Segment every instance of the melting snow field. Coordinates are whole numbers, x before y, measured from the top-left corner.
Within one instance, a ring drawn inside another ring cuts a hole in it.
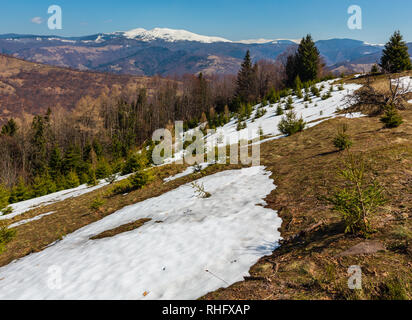
[[[241,140],[252,140],[260,137],[260,127],[264,136],[271,136],[258,142],[259,144],[264,142],[283,137],[278,128],[278,124],[285,115],[277,115],[277,108],[280,103],[265,105],[262,109],[266,110],[266,114],[252,121],[257,113],[257,109],[260,105],[255,106],[251,116],[246,122],[247,128],[237,131],[237,119],[232,118],[231,121],[222,127],[217,128],[216,133],[205,136],[205,145],[222,147],[223,146],[237,143]],[[319,97],[314,96],[310,94],[312,102],[305,102],[304,99],[293,95],[293,111],[307,123],[306,128],[312,127],[323,121],[340,116],[344,116],[350,118],[361,117],[362,113],[356,113],[341,115],[336,113],[339,109],[343,109],[348,106],[345,97],[363,86],[356,84],[343,84],[343,90],[338,90],[339,85],[334,84],[334,89],[329,99],[323,100]],[[332,85],[337,79],[321,82],[315,85],[320,89],[323,85],[324,89],[320,91],[322,95],[326,94]],[[165,163],[171,163],[184,157],[184,151],[175,152],[174,158],[165,159]],[[186,138],[193,135],[194,129],[185,132]],[[285,106],[285,102],[280,104],[283,109]],[[191,174],[189,171],[184,174]],[[302,90],[304,96],[304,91]]]
[[[247,128],[239,131],[236,130],[237,124],[237,120],[233,119],[227,124],[221,128],[217,129],[216,133],[207,137],[207,143],[220,146],[226,144],[228,139],[232,144],[244,139],[248,141],[259,137],[259,128],[261,128],[264,135],[283,136],[278,129],[278,125],[284,115],[279,116],[276,114],[278,103],[265,106],[266,114],[260,118],[256,119],[252,121],[256,114],[257,110],[254,111],[250,119],[246,121]],[[334,85],[334,90],[331,98],[325,100],[311,95],[312,103],[305,102],[303,98],[300,99],[293,95],[293,101],[294,111],[298,117],[302,117],[307,124],[307,128],[314,126],[325,120],[339,116],[335,111],[347,107],[345,97],[361,87],[361,85],[353,84],[345,84],[343,91],[337,91],[338,85]],[[323,84],[324,88],[321,92],[322,95],[328,92],[331,85],[335,80],[334,79],[316,84],[319,89]],[[361,113],[346,114],[347,117],[360,117]],[[280,105],[284,108],[284,103]]]
[[[276,187],[263,167],[253,167],[245,169],[221,172],[198,180],[211,195],[210,199],[197,198],[191,185],[185,185],[164,194],[124,208],[101,220],[80,229],[42,251],[16,261],[0,269],[0,299],[195,299],[209,292],[241,280],[247,275],[249,269],[260,257],[270,254],[277,246],[280,234],[277,230],[282,222],[275,211],[264,208],[264,198]],[[89,239],[100,233],[142,218],[152,218],[143,227],[108,238],[97,240]]]
[[[251,118],[246,121],[248,128],[237,131],[237,120],[233,119],[223,127],[218,128],[215,134],[206,136],[205,144],[222,146],[236,143],[243,139],[251,140],[259,137],[259,128],[262,128],[263,134],[270,137],[256,143],[260,143],[279,138],[283,136],[278,129],[278,125],[283,116],[276,115],[276,111],[278,104],[273,104],[263,107],[268,113],[252,122],[257,110],[253,111]],[[350,94],[361,87],[361,85],[353,84],[344,84],[344,90],[338,91],[338,85],[334,85],[335,90],[331,93],[332,97],[326,100],[311,95],[312,103],[305,102],[304,100],[293,96],[293,107],[299,118],[301,115],[307,123],[307,127],[311,127],[316,125],[323,121],[337,116],[336,111],[347,106],[345,100],[346,95]],[[9,219],[35,208],[55,203],[69,198],[76,197],[95,190],[109,184],[102,179],[98,186],[90,187],[83,185],[73,189],[61,191],[41,197],[25,201],[10,205],[14,210],[10,215],[0,216],[0,220]],[[316,85],[319,89],[323,86],[322,95],[326,93],[336,79],[319,83]],[[193,167],[190,167],[184,172],[172,177],[165,179],[165,182],[180,178],[193,173]],[[166,159],[164,163],[171,163],[183,157],[183,150],[176,153],[174,158]],[[400,79],[404,85],[409,84],[410,78],[406,77]],[[358,117],[363,116],[359,113],[347,114],[346,117]],[[192,135],[194,130],[189,130],[186,135]],[[125,176],[117,179],[121,180],[129,176]]]

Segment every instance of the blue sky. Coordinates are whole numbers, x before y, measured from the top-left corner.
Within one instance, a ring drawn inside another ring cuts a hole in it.
[[[257,38],[282,38],[297,39],[308,33],[312,34],[315,39],[346,38],[358,39],[374,43],[385,43],[395,29],[400,29],[407,41],[412,41],[412,1],[408,0],[294,0],[209,0],[205,1],[195,0],[153,0],[149,1],[133,0],[81,0],[16,0],[2,2],[0,9],[0,34],[9,33],[54,34],[64,36],[88,35],[103,32],[122,31],[141,27],[147,29],[162,27],[187,30],[204,35],[219,36],[234,40]],[[63,12],[63,29],[50,31],[47,27],[48,7],[54,4],[61,5]],[[348,15],[347,9],[352,4],[360,5],[363,13],[363,30],[350,30],[347,26]]]

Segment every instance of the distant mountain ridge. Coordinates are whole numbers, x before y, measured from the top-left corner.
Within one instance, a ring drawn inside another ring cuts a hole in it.
[[[232,74],[237,72],[246,50],[250,50],[253,60],[266,59],[274,60],[292,46],[296,46],[299,40],[279,39],[261,39],[233,41],[221,37],[200,35],[184,30],[178,30],[163,28],[156,28],[152,30],[139,28],[123,32],[103,33],[80,37],[43,36],[10,34],[0,35],[0,53],[11,55],[25,60],[81,70],[108,72],[116,74],[144,75],[151,76],[156,74],[169,75],[204,72],[205,73]],[[343,69],[351,69],[368,68],[379,60],[383,46],[370,44],[361,41],[348,39],[317,40],[316,44],[330,69],[337,72]]]

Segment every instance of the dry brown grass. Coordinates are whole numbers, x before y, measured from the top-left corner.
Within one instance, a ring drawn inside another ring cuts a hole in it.
[[[152,220],[148,218],[144,218],[133,222],[119,226],[119,227],[109,230],[103,232],[97,235],[90,238],[91,240],[95,240],[102,239],[115,236],[122,233],[131,231],[137,229],[141,227],[146,223]]]
[[[269,208],[276,210],[283,221],[281,230],[282,238],[288,238],[323,220],[326,224],[304,236],[285,243],[269,257],[262,258],[250,271],[251,276],[261,280],[239,282],[226,289],[221,289],[206,295],[203,299],[383,299],[396,297],[396,293],[387,293],[394,278],[410,300],[412,296],[412,250],[408,230],[412,230],[412,110],[402,111],[406,123],[395,130],[382,129],[382,125],[376,117],[353,119],[334,119],[290,137],[265,143],[261,148],[262,162],[271,172],[277,188],[266,199]],[[371,239],[379,241],[386,247],[386,251],[370,255],[335,257],[340,253],[365,240],[344,234],[344,226],[341,219],[322,198],[332,190],[342,185],[336,174],[345,154],[335,150],[331,141],[340,123],[348,123],[348,132],[354,141],[352,152],[363,155],[372,168],[372,172],[386,189],[389,202],[372,221],[376,230]],[[347,268],[352,265],[361,265],[363,273],[363,290],[354,292],[347,288]]]

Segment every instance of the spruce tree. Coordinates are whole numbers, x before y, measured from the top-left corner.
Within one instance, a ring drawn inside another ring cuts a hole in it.
[[[297,53],[297,64],[298,74],[301,81],[305,82],[314,80],[318,78],[318,73],[320,61],[320,55],[318,50],[310,34],[305,37],[307,38],[303,38],[299,46]]]
[[[10,196],[9,192],[6,187],[2,184],[0,184],[0,211],[6,207],[9,203],[9,196]]]
[[[8,120],[6,124],[2,127],[1,134],[11,136],[9,137],[13,137],[16,133],[18,129],[18,128],[17,124],[13,118],[12,118]]]
[[[14,186],[11,193],[9,202],[12,203],[23,201],[29,199],[30,197],[29,192],[28,194],[28,189],[24,180],[23,177],[20,177],[16,186]]]
[[[51,152],[50,158],[49,161],[49,171],[52,178],[56,180],[56,179],[60,174],[61,176],[62,164],[62,158],[60,149],[58,146],[54,146]]]
[[[407,70],[411,70],[412,68],[410,57],[407,46],[402,36],[399,31],[396,31],[391,37],[389,41],[385,46],[381,60],[380,66],[386,71],[391,73],[395,73],[400,72]]]
[[[292,87],[293,86],[293,82],[296,78],[298,74],[298,70],[297,68],[298,62],[297,60],[298,58],[296,54],[295,54],[288,56],[287,61],[285,68],[286,78],[286,84],[288,87]]]
[[[315,80],[319,77],[320,54],[310,34],[306,36],[306,37],[302,39],[297,51],[296,54],[289,56],[285,67],[286,78],[286,84],[290,87],[294,87],[296,78],[299,77],[301,82],[305,83],[311,81]]]
[[[240,70],[237,77],[237,83],[236,96],[240,102],[246,103],[254,101],[256,98],[256,91],[257,71],[257,67],[252,65],[252,62],[249,49],[246,54]]]

